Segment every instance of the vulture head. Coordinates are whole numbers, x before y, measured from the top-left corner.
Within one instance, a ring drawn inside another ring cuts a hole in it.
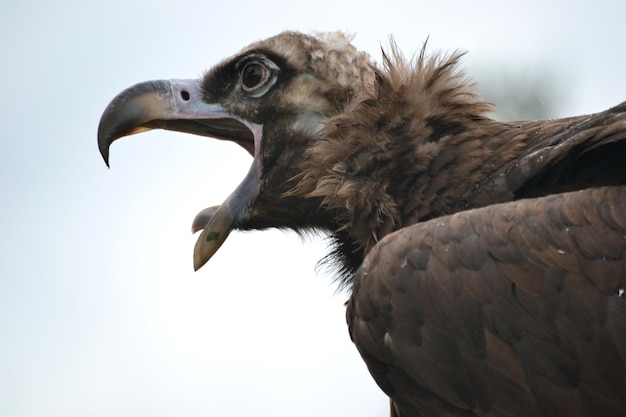
[[[414,207],[404,212],[398,208],[404,205],[404,184],[394,184],[394,179],[419,174],[431,163],[437,152],[435,144],[448,128],[456,129],[464,119],[480,118],[491,108],[477,97],[457,69],[458,53],[446,58],[426,59],[423,52],[415,62],[406,63],[392,42],[390,55],[384,54],[384,68],[379,69],[367,53],[358,51],[343,33],[326,33],[315,36],[286,32],[247,47],[236,55],[215,66],[199,79],[150,81],[131,86],[113,99],[102,116],[98,132],[99,149],[108,166],[110,145],[118,138],[152,129],[166,129],[232,141],[244,148],[253,158],[248,174],[234,192],[220,205],[202,210],[193,222],[193,232],[202,230],[194,250],[194,265],[197,270],[212,257],[233,229],[291,228],[297,231],[320,230],[329,232],[337,244],[336,253],[342,272],[351,273],[360,265],[366,250],[391,231],[432,214]],[[420,150],[406,154],[406,146],[413,132],[420,132]],[[406,132],[400,143],[394,137],[399,130]],[[427,192],[414,183],[417,192]]]

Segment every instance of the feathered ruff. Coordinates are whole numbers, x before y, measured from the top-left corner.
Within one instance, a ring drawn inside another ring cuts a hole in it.
[[[289,194],[322,197],[322,208],[339,212],[338,227],[334,232],[337,248],[327,258],[342,261],[344,276],[355,270],[362,260],[362,253],[367,251],[381,238],[396,229],[421,220],[419,210],[415,203],[421,201],[421,195],[439,195],[441,190],[433,190],[428,180],[456,159],[457,152],[448,153],[448,148],[442,144],[464,129],[467,123],[486,118],[494,108],[479,97],[472,84],[458,67],[462,54],[426,56],[426,42],[418,56],[411,60],[405,59],[392,38],[388,52],[383,51],[383,68],[371,67],[376,79],[371,83],[363,83],[361,90],[341,113],[327,120],[319,138],[307,152],[301,175],[296,177],[297,185]],[[470,145],[461,150],[466,158],[471,158]],[[349,235],[350,247],[345,247],[345,235]]]

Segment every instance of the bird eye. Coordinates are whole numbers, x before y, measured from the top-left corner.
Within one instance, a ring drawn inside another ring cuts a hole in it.
[[[243,69],[241,73],[242,86],[245,91],[250,92],[254,90],[262,85],[269,79],[270,73],[269,69],[265,66],[258,62],[254,61],[246,64]]]

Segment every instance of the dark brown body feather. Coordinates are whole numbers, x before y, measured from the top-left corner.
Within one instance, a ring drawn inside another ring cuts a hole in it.
[[[123,135],[157,127],[223,138],[240,144],[255,158],[247,177],[222,205],[204,210],[195,220],[193,230],[203,230],[195,249],[196,268],[203,265],[217,250],[232,229],[290,228],[300,232],[319,229],[328,232],[336,247],[328,258],[338,266],[340,284],[351,292],[347,313],[351,337],[380,387],[390,396],[393,416],[626,416],[626,301],[621,295],[626,285],[626,103],[593,115],[554,120],[501,123],[488,118],[491,106],[480,99],[458,68],[459,55],[427,57],[423,52],[412,62],[407,62],[393,45],[379,68],[338,34],[315,37],[289,32],[254,44],[208,72],[201,81],[160,81],[138,84],[119,95],[104,113],[99,130],[100,151],[107,160],[110,143]]]
[[[626,184],[626,102],[602,113],[563,119],[513,122],[498,122],[487,117],[492,108],[475,94],[473,88],[458,70],[459,56],[427,58],[423,52],[414,63],[407,63],[395,49],[391,58],[385,58],[385,70],[378,70],[375,85],[365,90],[340,114],[329,119],[322,137],[308,150],[296,191],[309,197],[321,197],[323,209],[337,210],[341,230],[350,236],[340,238],[337,253],[350,275],[361,263],[366,252],[388,233],[419,222],[469,209],[502,202],[604,185]]]
[[[626,186],[594,189],[508,203],[467,211],[408,227],[388,236],[375,246],[356,275],[347,314],[352,337],[378,383],[391,396],[401,416],[459,416],[482,415],[505,416],[617,416],[626,414],[626,300],[618,295],[618,289],[626,287]]]

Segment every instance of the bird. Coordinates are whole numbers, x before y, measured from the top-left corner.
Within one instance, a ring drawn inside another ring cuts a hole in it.
[[[119,138],[152,129],[164,129],[236,142],[253,157],[247,176],[222,204],[204,209],[193,219],[192,230],[200,233],[194,249],[194,268],[199,269],[217,252],[232,230],[290,229],[302,234],[324,232],[333,245],[323,262],[333,268],[337,286],[348,294],[346,313],[348,333],[378,386],[390,397],[390,416],[626,416],[626,177],[626,102],[594,114],[557,119],[505,122],[492,119],[493,106],[481,98],[461,67],[462,52],[428,53],[426,42],[411,59],[404,56],[392,37],[379,62],[353,46],[353,35],[337,32],[307,34],[289,31],[255,42],[216,65],[199,78],[141,82],[119,93],[104,110],[98,129],[98,147],[108,167],[110,145]]]

